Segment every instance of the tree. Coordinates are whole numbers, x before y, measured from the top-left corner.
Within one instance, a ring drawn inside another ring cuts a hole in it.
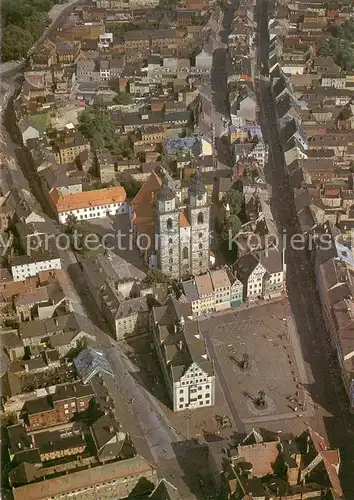
[[[119,174],[117,175],[117,179],[124,188],[126,192],[128,198],[134,198],[140,189],[142,185],[143,184],[132,177],[132,176],[124,172],[124,173]]]
[[[354,21],[348,20],[343,25],[332,29],[332,37],[323,43],[320,49],[320,54],[331,56],[339,66],[346,71],[351,71],[354,67]]]
[[[225,195],[223,199],[224,204],[229,204],[230,208],[230,213],[233,215],[238,215],[240,212],[242,208],[243,200],[243,194],[239,191],[237,189],[231,188]]]
[[[126,92],[120,92],[114,97],[113,102],[114,104],[121,105],[128,105],[132,103],[132,98],[130,94]]]
[[[220,235],[220,248],[226,260],[231,263],[235,261],[237,257],[237,244],[233,241],[239,232],[241,225],[241,221],[237,215],[230,215],[228,219],[224,223],[221,230]]]
[[[12,60],[16,60],[25,57],[35,41],[39,38],[50,21],[47,13],[56,2],[53,0],[20,0],[3,0],[1,4],[1,13],[3,30],[2,39],[1,53],[3,61]]]
[[[108,111],[98,106],[94,106],[84,110],[79,117],[79,130],[90,142],[93,148],[97,150],[104,149],[108,149],[121,158],[133,158],[133,151],[129,140],[122,140],[116,136],[116,130],[113,122],[112,122]]]
[[[158,269],[156,268],[150,268],[145,279],[145,281],[149,284],[160,283],[164,283],[168,282],[168,277]]]
[[[18,26],[12,24],[8,24],[3,30],[2,42],[1,51],[3,61],[16,60],[23,58],[28,52],[33,44],[34,39],[31,33]]]
[[[133,151],[130,140],[115,139],[113,144],[112,151],[119,157],[131,159],[133,156]]]
[[[79,129],[84,136],[90,141],[94,149],[107,148],[111,150],[114,146],[116,141],[115,134],[115,126],[111,120],[108,112],[104,109],[93,107],[84,110],[79,116]]]
[[[74,230],[77,223],[77,217],[73,214],[69,214],[66,219],[66,232],[70,234],[73,233]]]

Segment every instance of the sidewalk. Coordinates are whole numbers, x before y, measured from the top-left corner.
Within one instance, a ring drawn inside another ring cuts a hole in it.
[[[250,303],[243,303],[239,306],[226,309],[206,315],[206,314],[199,316],[195,319],[199,321],[204,321],[208,319],[230,314],[231,313],[236,313],[239,311],[256,308],[256,307],[260,307],[275,303],[281,302],[285,305],[289,303],[285,292],[282,296],[271,299],[262,300],[258,300],[254,302]]]

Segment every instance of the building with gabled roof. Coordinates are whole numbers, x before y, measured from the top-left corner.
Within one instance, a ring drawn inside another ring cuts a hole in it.
[[[110,215],[123,214],[128,212],[128,207],[126,201],[126,194],[125,189],[121,186],[108,188],[63,195],[56,189],[53,189],[50,194],[52,201],[57,212],[59,222],[65,224],[69,216],[72,216],[79,220],[84,220],[96,218],[101,218]]]
[[[104,351],[95,348],[87,347],[86,349],[82,350],[74,360],[74,363],[79,376],[82,380],[83,384],[88,384],[93,377],[97,374],[105,374],[113,376],[113,372],[111,367],[105,355]]]
[[[206,349],[205,342],[200,332],[198,323],[184,318],[183,313],[183,305],[170,295],[163,305],[152,308],[151,317],[151,326],[153,333],[155,346],[172,403],[173,410],[176,412],[208,406],[213,406],[215,402],[215,375],[213,363],[209,358]]]

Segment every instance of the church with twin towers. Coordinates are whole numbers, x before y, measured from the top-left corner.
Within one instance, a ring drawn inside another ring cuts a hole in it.
[[[156,193],[155,216],[155,232],[158,237],[159,245],[157,256],[157,267],[166,275],[176,279],[189,275],[198,275],[208,270],[210,259],[210,243],[209,239],[210,229],[210,205],[208,201],[208,193],[201,179],[199,170],[189,185],[187,205],[181,206],[175,193],[169,185],[166,175],[162,177],[162,184]]]

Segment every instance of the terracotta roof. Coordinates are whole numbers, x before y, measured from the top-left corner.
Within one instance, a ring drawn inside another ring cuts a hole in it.
[[[209,271],[214,289],[216,289],[224,287],[230,287],[230,281],[226,271],[224,269],[221,269],[217,270],[213,270]]]
[[[131,202],[131,206],[134,211],[134,215],[133,217],[138,233],[147,235],[153,239],[155,232],[155,215],[154,211],[155,197],[155,192],[162,185],[162,181],[155,172],[152,172],[135,197]]]
[[[37,500],[49,498],[53,496],[60,496],[85,488],[90,488],[96,485],[104,484],[110,481],[120,480],[126,476],[134,480],[138,475],[145,476],[151,474],[153,467],[143,458],[136,456],[135,457],[117,462],[101,465],[83,470],[79,470],[65,476],[65,480],[61,477],[55,477],[34,483],[29,484],[13,489],[14,500],[19,500],[31,498],[33,500]]]
[[[279,453],[278,449],[279,443],[276,441],[273,442],[262,442],[262,443],[245,446],[240,445],[238,448],[239,455],[243,457],[246,461],[252,463],[252,468],[254,476],[258,477],[262,477],[268,474],[273,474],[273,465],[277,458]]]
[[[209,274],[204,274],[206,275],[201,275],[196,277],[195,280],[197,290],[200,298],[214,294],[213,293],[213,288],[211,279]]]
[[[316,432],[311,428],[308,428],[308,431],[316,452],[319,453],[327,449],[328,444],[325,439]]]
[[[105,205],[113,203],[123,203],[126,199],[126,194],[125,189],[121,186],[109,188],[89,191],[66,195],[59,195],[58,191],[55,188],[50,194],[58,212],[65,212],[71,210],[80,209],[95,206]]]
[[[189,227],[190,225],[187,214],[187,210],[185,209],[181,211],[179,215],[179,224],[181,228]]]
[[[335,493],[342,497],[343,493],[339,477],[338,476],[338,470],[340,462],[340,459],[338,450],[329,450],[321,452],[328,477],[328,478]]]
[[[340,188],[325,188],[324,193],[324,197],[330,197],[339,198],[341,193],[341,192]]]

